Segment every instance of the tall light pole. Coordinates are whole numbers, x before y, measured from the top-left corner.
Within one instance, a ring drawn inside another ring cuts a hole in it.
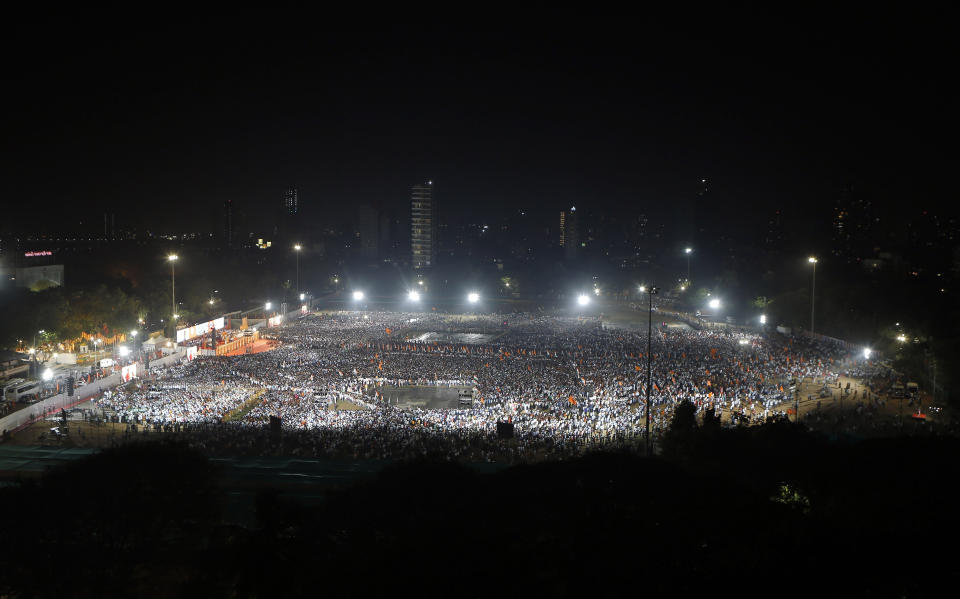
[[[687,259],[687,272],[686,281],[690,282],[690,256],[693,250],[691,247],[686,247],[684,251],[686,255]]]
[[[175,322],[176,318],[175,285],[175,263],[178,258],[177,254],[171,254],[167,256],[167,258],[171,265],[171,295],[172,309],[171,313],[172,333],[175,337],[176,330],[176,326]]]
[[[302,247],[300,244],[295,244],[294,248],[296,255],[296,279],[297,293],[299,297],[300,291],[300,279],[299,258]]]
[[[811,337],[814,333],[815,315],[815,283],[816,267],[818,260],[815,256],[811,256],[807,258],[809,263],[813,264],[812,286],[811,297],[811,312],[810,325]]]
[[[650,401],[652,370],[651,354],[652,348],[652,296],[657,294],[658,288],[651,285],[648,290],[649,303],[648,306],[648,335],[647,368],[646,400],[645,405],[646,418],[645,433],[645,455],[649,457],[651,454],[650,431]]]

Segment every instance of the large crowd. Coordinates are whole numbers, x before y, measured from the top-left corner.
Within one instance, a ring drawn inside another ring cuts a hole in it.
[[[210,451],[257,452],[276,442],[268,427],[271,417],[281,419],[285,451],[298,454],[393,458],[437,453],[478,460],[535,455],[576,453],[600,445],[641,444],[646,420],[647,332],[604,327],[597,318],[572,318],[526,314],[463,316],[393,312],[314,314],[270,332],[280,344],[269,352],[231,357],[204,357],[167,369],[134,389],[119,389],[98,399],[98,407],[120,421],[176,431]],[[668,426],[675,406],[689,400],[699,411],[714,410],[726,427],[786,417],[792,399],[791,380],[810,380],[829,386],[854,369],[878,387],[889,383],[891,372],[857,359],[842,346],[826,341],[734,330],[698,330],[685,326],[658,326],[651,337],[650,418],[654,436]],[[471,406],[446,409],[398,407],[383,390],[419,386],[457,387],[473,398]],[[513,424],[515,441],[497,442],[495,428],[504,421]]]

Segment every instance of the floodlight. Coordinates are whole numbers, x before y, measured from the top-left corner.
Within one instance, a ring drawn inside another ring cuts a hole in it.
[[[760,318],[760,323],[762,324],[766,324],[767,320],[767,319],[766,315],[761,315]]]
[[[477,303],[479,300],[479,294],[476,292],[470,292],[468,295],[468,301],[471,303]]]
[[[266,302],[265,307],[266,310],[270,310],[272,306],[272,303],[270,302]]]
[[[353,292],[352,296],[355,301],[360,301],[364,299],[364,292],[358,290]]]
[[[53,371],[48,368],[43,371],[42,375],[42,379],[45,381],[50,381],[53,377]]]
[[[408,299],[413,302],[418,302],[420,299],[420,294],[416,291],[411,290],[408,294]]]
[[[126,357],[130,352],[129,348],[125,346],[120,346],[118,351],[120,356],[122,357]]]
[[[718,298],[714,298],[710,300],[708,306],[712,309],[719,309],[721,304],[720,300]]]
[[[588,304],[589,304],[590,300],[589,296],[585,294],[580,294],[577,299],[577,301],[580,306],[584,306]]]
[[[870,348],[864,348],[863,353],[863,355],[865,359],[869,359],[871,355],[872,351]]]

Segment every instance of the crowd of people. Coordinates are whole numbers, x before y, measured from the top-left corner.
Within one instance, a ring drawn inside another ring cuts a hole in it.
[[[284,451],[297,454],[393,458],[437,453],[475,460],[576,453],[600,445],[642,444],[646,422],[647,368],[647,333],[601,326],[599,319],[528,314],[459,316],[396,312],[343,312],[311,315],[270,332],[280,344],[269,352],[231,357],[203,357],[161,372],[150,385],[118,390],[99,399],[97,405],[123,421],[158,426],[177,424],[176,430],[209,451],[257,452],[276,442],[268,427],[272,416],[282,422]],[[651,338],[650,421],[654,437],[669,424],[676,404],[691,401],[699,411],[713,410],[726,426],[760,422],[786,416],[792,403],[791,381],[807,378],[833,385],[843,373],[872,368],[835,343],[807,338],[759,334],[738,330],[697,330],[691,327],[659,326]],[[383,389],[422,386],[456,387],[472,398],[472,405],[447,409],[399,406],[384,395]],[[516,438],[508,443],[496,440],[497,423],[512,423]]]

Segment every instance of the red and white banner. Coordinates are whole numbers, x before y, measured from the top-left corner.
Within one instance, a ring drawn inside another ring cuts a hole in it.
[[[198,348],[195,346],[188,346],[186,352],[186,357],[188,361],[194,360],[197,356],[198,352]]]
[[[208,333],[212,330],[218,330],[223,329],[225,325],[225,320],[223,316],[214,320],[177,330],[177,343],[182,343],[185,341]]]
[[[121,377],[123,382],[128,382],[132,379],[137,377],[137,363],[133,363],[127,366],[123,366],[121,369]]]

